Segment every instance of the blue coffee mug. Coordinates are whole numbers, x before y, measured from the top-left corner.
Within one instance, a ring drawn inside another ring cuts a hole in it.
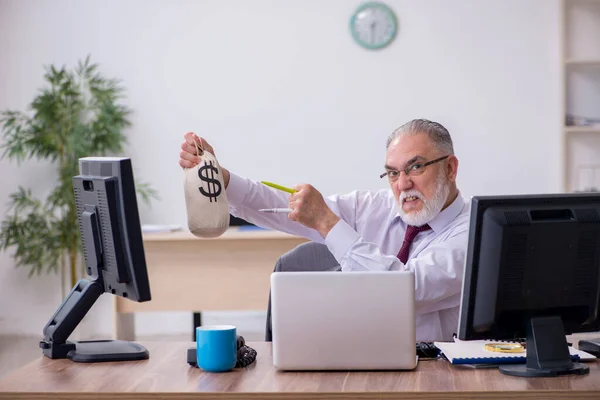
[[[215,325],[213,326],[201,326],[196,328],[197,364],[201,369],[210,372],[224,372],[232,370],[235,367],[237,359],[237,342],[236,327],[231,325]]]

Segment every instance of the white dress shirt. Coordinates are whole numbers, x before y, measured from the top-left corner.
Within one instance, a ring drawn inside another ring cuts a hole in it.
[[[415,272],[416,336],[418,341],[451,341],[453,333],[457,332],[460,298],[467,245],[470,204],[459,194],[455,200],[429,223],[431,229],[418,234],[411,245],[407,263],[403,264],[397,257],[405,235],[406,225],[399,216],[395,199],[390,189],[373,192],[356,191],[343,195],[335,195],[324,198],[327,205],[341,219],[324,238],[315,230],[288,219],[287,214],[278,214],[258,212],[261,208],[287,208],[289,194],[239,176],[230,172],[231,177],[226,192],[231,213],[256,225],[304,237],[313,241],[326,244],[344,271],[361,271],[406,270]]]

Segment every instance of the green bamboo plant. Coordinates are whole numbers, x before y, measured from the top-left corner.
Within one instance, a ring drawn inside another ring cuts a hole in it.
[[[40,90],[29,106],[29,113],[10,110],[0,112],[0,130],[4,139],[0,147],[3,151],[0,159],[8,158],[19,163],[32,158],[50,161],[56,165],[58,174],[56,186],[44,200],[36,199],[30,189],[20,187],[10,197],[7,215],[0,227],[0,251],[15,247],[14,257],[17,267],[26,266],[30,267],[29,275],[60,271],[64,286],[67,272],[72,287],[81,275],[80,268],[82,257],[72,178],[79,174],[78,161],[80,157],[114,155],[122,152],[126,143],[124,129],[130,126],[129,116],[131,111],[119,102],[125,96],[119,80],[104,78],[98,71],[98,64],[92,64],[88,55],[84,61],[79,61],[75,69],[57,68],[51,65],[44,67],[46,86]],[[136,183],[138,194],[147,204],[158,195],[147,183]]]

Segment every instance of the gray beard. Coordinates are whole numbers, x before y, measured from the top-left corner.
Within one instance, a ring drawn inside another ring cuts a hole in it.
[[[409,191],[405,193],[409,196],[414,195],[420,198],[423,203],[423,207],[420,211],[414,212],[406,212],[403,210],[401,205],[403,197],[401,196],[397,206],[400,215],[402,219],[406,224],[419,227],[428,223],[437,216],[442,209],[448,197],[450,190],[450,185],[445,176],[442,169],[439,175],[436,184],[436,189],[431,199],[426,199],[423,194],[417,191]]]

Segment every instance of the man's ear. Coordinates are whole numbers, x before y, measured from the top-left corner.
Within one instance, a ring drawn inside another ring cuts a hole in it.
[[[447,168],[447,176],[450,181],[454,183],[456,180],[459,162],[457,157],[455,155],[451,155],[448,159]]]

